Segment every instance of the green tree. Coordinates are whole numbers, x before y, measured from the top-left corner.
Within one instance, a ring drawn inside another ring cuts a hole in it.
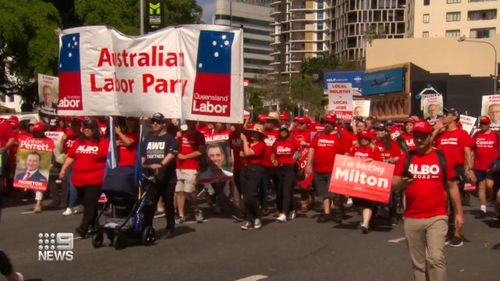
[[[164,15],[163,19],[165,24],[168,25],[188,24],[197,23],[201,23],[202,7],[197,4],[196,0],[164,0]]]
[[[75,12],[78,17],[84,25],[108,25],[128,35],[135,35],[139,34],[139,28],[140,24],[139,15],[139,1],[135,0],[74,0]]]
[[[292,102],[301,108],[308,110],[308,115],[315,116],[321,114],[323,110],[322,106],[323,90],[322,86],[315,83],[310,75],[304,75],[302,76],[297,76],[293,77],[290,83],[290,95]]]
[[[0,92],[8,94],[23,94],[25,104],[31,103],[34,98],[34,84],[37,73],[42,73],[52,75],[56,74],[58,46],[58,41],[56,31],[61,25],[61,21],[58,10],[51,4],[41,0],[0,0],[0,62],[2,63],[0,67]]]

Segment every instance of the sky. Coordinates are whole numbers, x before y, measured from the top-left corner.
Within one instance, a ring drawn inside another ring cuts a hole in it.
[[[212,18],[215,12],[215,1],[217,0],[197,0],[198,5],[200,5],[203,9],[203,13],[202,18],[205,23],[210,24],[212,23]]]

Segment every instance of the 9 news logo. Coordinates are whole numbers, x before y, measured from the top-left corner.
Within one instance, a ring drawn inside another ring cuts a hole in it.
[[[38,261],[72,261],[74,257],[73,252],[74,245],[73,244],[73,233],[38,233]]]

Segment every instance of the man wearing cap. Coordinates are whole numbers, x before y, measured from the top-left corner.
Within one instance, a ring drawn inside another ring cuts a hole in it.
[[[280,127],[286,126],[288,129],[290,126],[290,116],[287,111],[280,113],[279,117],[280,121]]]
[[[264,134],[267,136],[264,140],[266,147],[263,160],[262,165],[265,169],[263,178],[262,183],[261,194],[261,198],[262,212],[265,217],[269,212],[269,204],[267,201],[267,196],[271,191],[276,193],[277,189],[276,183],[278,182],[277,175],[277,170],[271,160],[272,148],[279,135],[279,131],[278,128],[280,123],[279,116],[278,112],[270,112],[267,117],[264,128]]]
[[[4,179],[6,171],[8,159],[8,152],[11,146],[13,146],[15,142],[15,136],[13,131],[12,126],[7,120],[0,118],[0,155],[1,159],[0,164],[0,206],[2,203],[2,198]]]
[[[166,124],[166,120],[163,114],[159,113],[154,113],[151,118],[151,127],[152,133],[145,140],[143,144],[141,159],[142,166],[146,173],[156,178],[156,182],[153,183],[152,190],[154,195],[152,204],[147,206],[144,212],[144,226],[151,226],[159,197],[162,196],[165,205],[166,217],[166,231],[165,238],[172,238],[174,235],[175,219],[174,196],[176,184],[177,183],[175,158],[178,153],[178,146],[173,136],[167,133]]]
[[[401,157],[395,168],[395,175],[393,179],[393,191],[405,191],[406,208],[404,215],[404,230],[413,267],[414,280],[418,281],[431,280],[446,280],[447,276],[444,249],[446,237],[448,230],[447,201],[446,191],[448,190],[455,215],[455,227],[462,227],[464,222],[460,195],[453,166],[446,164],[444,168],[441,161],[444,157],[438,155],[440,152],[432,147],[432,126],[426,121],[417,121],[414,126],[413,132],[416,149]]]
[[[443,151],[447,164],[455,169],[458,181],[458,185],[463,196],[464,200],[468,198],[468,194],[463,191],[464,186],[467,178],[473,182],[477,181],[476,180],[473,170],[472,151],[473,143],[471,138],[465,130],[458,128],[457,123],[460,115],[456,109],[452,108],[444,108],[444,115],[442,121],[442,128],[438,121],[436,124],[435,138],[435,147]],[[450,238],[449,245],[453,247],[459,247],[463,245],[461,234],[461,229],[457,227],[453,236]]]
[[[291,132],[291,136],[292,140],[296,142],[300,146],[301,150],[301,155],[307,155],[309,148],[311,140],[311,131],[308,127],[308,118],[300,115],[300,117],[293,118],[297,125],[295,129]],[[310,192],[310,186],[301,186],[301,212],[308,212],[309,208],[312,203],[312,200]],[[306,163],[307,166],[307,160]]]
[[[345,153],[345,148],[335,129],[336,123],[336,118],[332,115],[328,115],[324,117],[325,127],[323,132],[315,135],[311,143],[308,155],[306,170],[306,174],[310,174],[314,172],[314,181],[317,191],[317,193],[323,202],[323,209],[324,213],[318,217],[317,223],[324,223],[330,221],[331,205],[334,195],[329,192],[329,187],[330,179],[336,155]],[[340,202],[336,202],[338,206],[340,206]]]
[[[181,142],[177,159],[176,170],[177,178],[177,182],[175,190],[177,207],[179,214],[179,223],[183,223],[185,220],[185,195],[190,196],[190,202],[193,207],[195,214],[195,218],[198,223],[202,223],[204,219],[202,211],[198,207],[196,188],[197,176],[199,168],[199,160],[205,151],[205,138],[203,134],[196,129],[196,121],[186,120],[187,131],[183,132],[180,140]]]
[[[477,185],[479,188],[480,211],[476,218],[481,219],[486,217],[487,208],[486,205],[487,201],[486,194],[486,181],[487,171],[490,166],[499,156],[499,150],[498,133],[490,129],[491,119],[487,116],[482,116],[480,119],[480,131],[473,135],[474,153],[474,170],[477,180]]]

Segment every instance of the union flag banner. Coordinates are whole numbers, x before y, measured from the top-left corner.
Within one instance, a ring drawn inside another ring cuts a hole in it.
[[[81,27],[64,30],[60,37],[59,70],[59,93],[58,114],[63,115],[94,116],[98,115],[149,116],[156,112],[161,112],[168,118],[178,118],[211,122],[222,122],[241,123],[243,112],[243,60],[242,31],[231,27],[211,25],[181,25],[163,29],[147,35],[136,37],[124,35],[111,28],[103,26],[95,26]]]
[[[389,202],[392,181],[394,169],[394,165],[369,159],[364,159],[341,155],[337,155],[335,161],[331,177],[329,188],[330,192],[369,200],[379,202],[386,204]]]

